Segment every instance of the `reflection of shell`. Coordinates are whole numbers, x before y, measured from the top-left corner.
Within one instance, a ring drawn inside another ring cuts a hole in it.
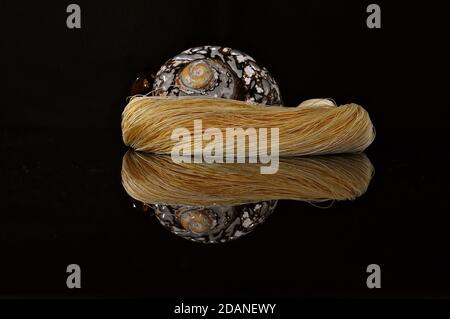
[[[258,203],[233,206],[225,206],[203,207],[192,206],[151,204],[149,205],[155,210],[155,215],[162,225],[174,234],[189,240],[202,243],[223,243],[240,237],[249,233],[258,225],[264,222],[270,214],[274,211],[277,201],[264,201]]]
[[[210,217],[207,210],[190,210],[182,209],[178,217],[179,222],[185,230],[190,231],[197,234],[203,234],[207,232],[211,229],[213,225],[213,221]]]
[[[189,49],[169,60],[161,67],[156,76],[153,87],[156,95],[182,96],[195,94],[223,98],[234,99],[270,105],[282,103],[278,86],[275,81],[266,69],[257,65],[254,59],[244,53],[230,48],[213,46],[205,46]]]

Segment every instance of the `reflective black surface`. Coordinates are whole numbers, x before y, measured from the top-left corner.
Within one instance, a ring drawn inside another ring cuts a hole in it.
[[[435,17],[443,10],[411,4],[397,8],[384,4],[382,30],[370,30],[365,27],[366,4],[344,4],[321,2],[303,2],[296,7],[289,2],[270,4],[266,7],[240,3],[240,12],[253,12],[253,15],[236,15],[232,4],[196,3],[177,11],[174,3],[149,3],[144,1],[125,5],[82,2],[83,26],[81,30],[66,30],[65,25],[65,5],[30,4],[25,11],[19,3],[11,3],[3,20],[9,28],[3,39],[7,46],[0,122],[2,195],[0,206],[0,296],[7,296],[310,296],[425,297],[448,296],[450,291],[449,178],[448,124],[449,112],[443,60],[449,53],[439,47],[439,38],[447,20]],[[366,194],[352,202],[338,202],[326,210],[301,202],[279,201],[276,212],[263,224],[241,239],[220,245],[202,245],[184,240],[165,230],[153,216],[134,209],[121,184],[120,175],[124,147],[120,136],[120,115],[134,77],[145,68],[156,70],[168,58],[187,48],[206,44],[225,45],[243,50],[265,65],[277,80],[286,105],[295,105],[307,98],[332,97],[339,103],[358,102],[368,110],[377,129],[377,139],[366,153],[377,171]],[[82,271],[82,290],[68,290],[66,286],[66,266],[72,263],[80,264]],[[373,263],[380,264],[382,271],[382,289],[369,290],[366,285],[366,266]],[[188,17],[199,10],[205,13],[201,21]],[[265,23],[264,32],[254,32],[254,24]],[[273,46],[268,39],[280,39]]]
[[[448,157],[430,162],[429,156],[410,152],[383,152],[384,156],[375,156],[380,148],[375,146],[370,154],[376,173],[366,194],[352,202],[337,202],[328,209],[321,209],[303,202],[279,201],[276,213],[251,233],[240,239],[222,245],[206,246],[184,240],[166,231],[153,216],[132,208],[131,202],[121,185],[120,176],[123,149],[118,132],[94,130],[80,131],[60,130],[57,137],[48,130],[14,131],[3,131],[3,165],[6,175],[0,227],[2,242],[2,294],[74,294],[65,287],[66,265],[77,262],[83,268],[83,288],[78,294],[123,295],[204,295],[211,294],[244,295],[249,294],[306,296],[311,295],[430,295],[447,293],[449,280],[448,267],[449,222],[448,205]],[[376,292],[368,291],[365,284],[367,264],[376,263],[382,267],[383,288]],[[96,146],[90,143],[91,135],[96,135]]]

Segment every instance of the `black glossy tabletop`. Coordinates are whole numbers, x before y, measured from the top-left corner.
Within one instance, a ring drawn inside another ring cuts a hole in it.
[[[444,19],[429,19],[426,25],[415,23],[419,16],[433,13],[412,4],[408,8],[384,5],[382,29],[369,30],[365,23],[367,4],[343,4],[307,1],[299,4],[273,2],[266,7],[250,3],[202,3],[191,4],[139,1],[131,3],[95,3],[79,2],[82,9],[82,29],[69,31],[65,24],[65,4],[32,3],[25,10],[17,3],[11,3],[2,15],[7,27],[2,38],[8,49],[3,51],[4,92],[0,118],[2,195],[0,203],[0,296],[231,296],[424,297],[447,296],[450,290],[449,179],[448,123],[449,110],[444,81],[438,79],[444,68],[439,59],[449,55],[435,48],[432,58],[423,47],[435,47],[430,32],[436,38],[444,28]],[[335,202],[326,210],[305,202],[280,200],[272,215],[251,233],[228,243],[206,245],[188,241],[166,230],[152,214],[134,208],[121,183],[122,158],[127,150],[121,139],[120,119],[132,82],[142,70],[156,70],[169,58],[190,47],[204,44],[225,45],[244,51],[268,68],[278,83],[286,105],[294,106],[307,98],[332,97],[340,104],[355,102],[367,109],[377,130],[376,141],[365,151],[376,171],[365,194],[353,201]],[[66,288],[66,266],[73,263],[81,265],[83,288],[75,291]],[[366,282],[370,263],[381,266],[382,289],[368,289]],[[191,17],[202,12],[198,20]]]

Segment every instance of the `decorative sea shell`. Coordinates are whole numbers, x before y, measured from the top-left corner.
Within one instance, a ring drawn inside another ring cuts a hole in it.
[[[189,49],[167,61],[156,74],[153,89],[154,95],[170,95],[174,96],[195,95],[205,95],[220,98],[234,99],[263,104],[272,105],[282,104],[280,93],[277,84],[266,68],[258,66],[254,59],[241,51],[225,47],[211,46],[204,46]]]

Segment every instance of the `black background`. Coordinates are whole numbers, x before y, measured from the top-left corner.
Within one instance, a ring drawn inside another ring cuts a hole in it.
[[[294,1],[146,1],[106,2],[78,1],[82,14],[82,29],[66,28],[66,3],[16,2],[1,3],[2,37],[1,175],[3,187],[0,208],[0,295],[6,297],[82,296],[125,297],[155,296],[182,297],[204,296],[299,297],[448,297],[450,290],[449,212],[448,89],[448,12],[442,4],[404,2],[396,5],[381,2],[382,29],[368,29],[366,23],[368,2]],[[268,221],[246,237],[224,245],[200,245],[181,239],[162,228],[154,217],[133,210],[120,182],[121,160],[126,150],[121,141],[120,116],[132,82],[138,73],[146,69],[156,71],[169,58],[188,48],[206,44],[228,46],[247,53],[268,68],[279,84],[285,104],[293,106],[308,98],[332,97],[340,104],[356,102],[368,109],[377,130],[377,138],[367,153],[377,171],[368,192],[356,201],[335,203],[330,209],[322,210],[305,203],[282,201]],[[82,289],[69,291],[66,286],[66,266],[72,263],[80,264],[82,271]],[[382,289],[371,290],[366,287],[366,266],[372,263],[380,264],[382,272]]]

